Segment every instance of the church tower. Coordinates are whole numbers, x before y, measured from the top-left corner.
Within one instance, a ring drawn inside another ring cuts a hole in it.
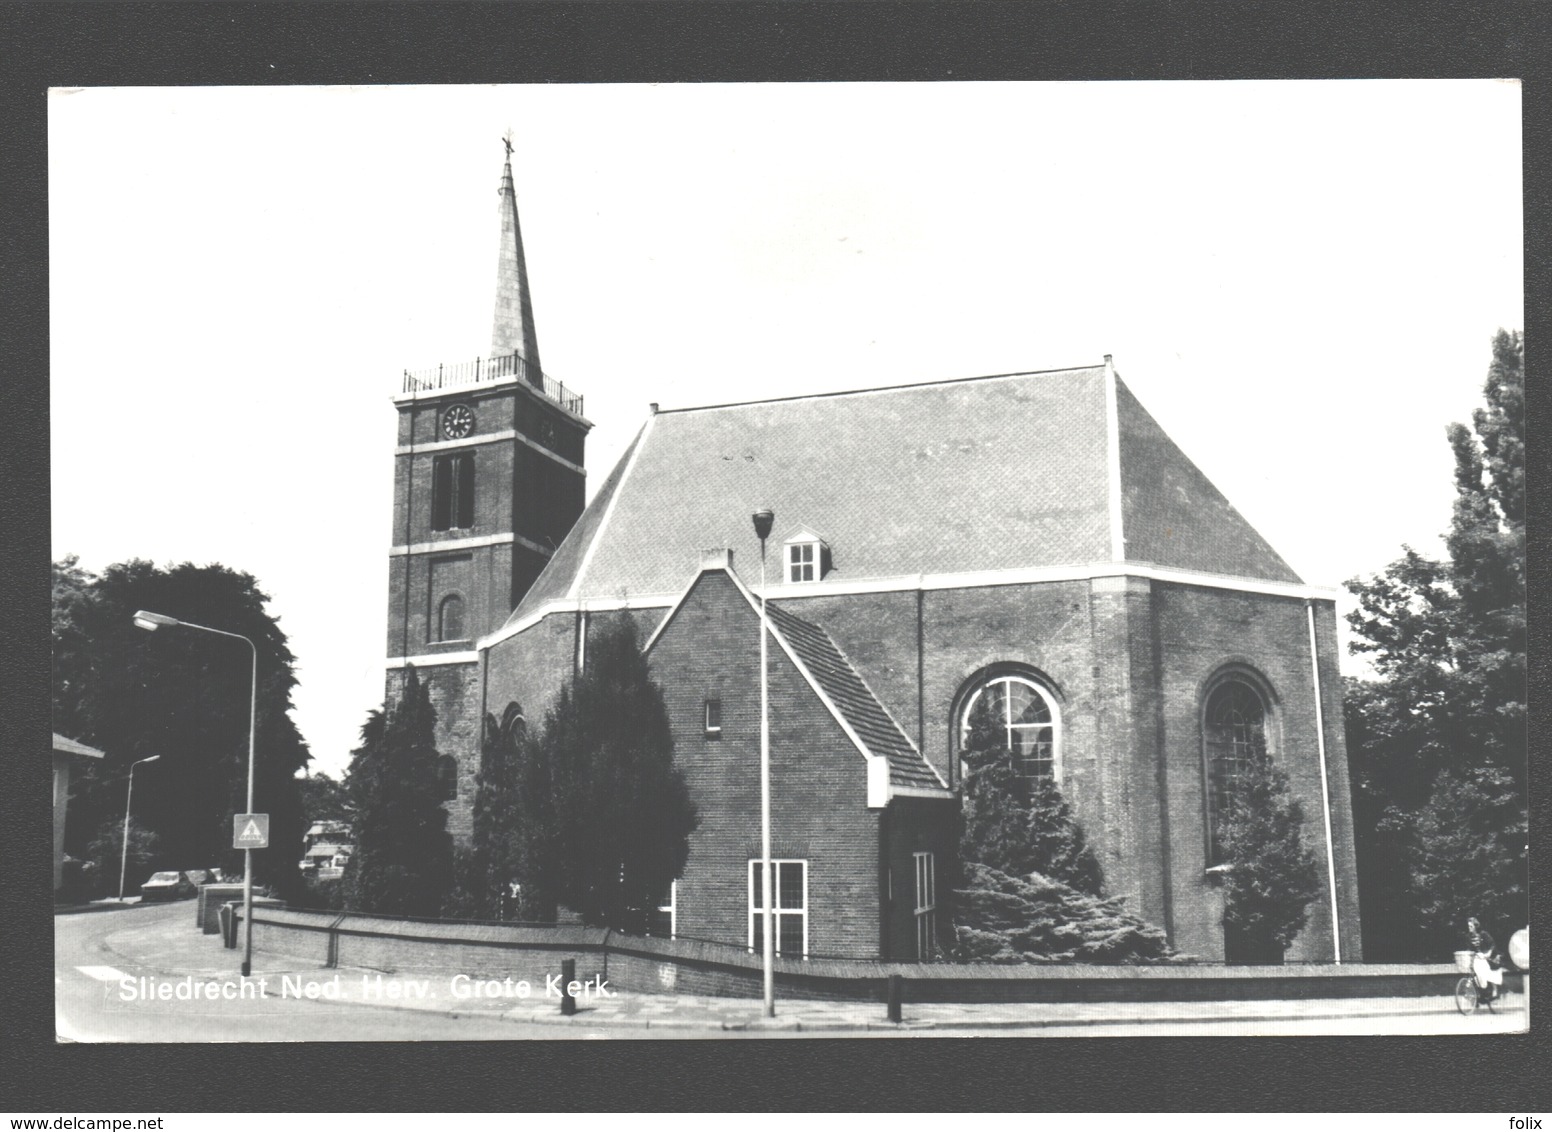
[[[438,715],[438,750],[458,761],[457,783],[447,786],[455,831],[465,831],[479,755],[478,639],[500,627],[535,580],[582,511],[585,500],[584,445],[591,424],[583,415],[583,398],[541,370],[512,169],[510,132],[498,196],[499,236],[495,306],[489,357],[405,373],[395,401],[398,413],[387,627],[388,689],[392,698],[406,666],[412,664],[430,686]]]

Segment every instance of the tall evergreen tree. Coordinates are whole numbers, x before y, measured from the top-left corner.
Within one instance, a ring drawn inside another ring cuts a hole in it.
[[[1093,895],[1099,895],[1103,888],[1101,869],[1081,827],[1055,781],[1045,778],[1030,780],[1021,774],[1012,752],[1006,746],[1005,732],[992,716],[984,695],[972,710],[969,731],[962,756],[967,768],[962,787],[961,820],[961,857],[1015,877],[1035,872]]]
[[[508,885],[521,877],[521,778],[531,754],[527,723],[519,704],[511,702],[499,720],[491,713],[484,720],[481,768],[477,776],[473,815],[473,843],[464,884],[473,913],[482,918],[522,919],[518,902],[510,898]]]
[[[398,699],[386,712],[372,711],[363,726],[361,746],[353,753],[347,780],[355,811],[355,850],[343,877],[347,907],[364,912],[428,918],[439,916],[452,892],[452,839],[447,830],[434,739],[435,715],[427,688],[410,667]]]
[[[524,886],[533,885],[538,901],[554,900],[579,912],[587,923],[641,930],[649,910],[661,901],[683,869],[696,819],[686,784],[673,762],[673,741],[661,692],[652,680],[633,619],[626,615],[590,638],[586,670],[562,690],[546,719],[543,735],[520,777],[523,835],[520,842]]]
[[[132,625],[133,613],[145,609],[245,636],[254,642],[258,651],[255,808],[270,815],[270,848],[254,852],[255,879],[290,898],[299,892],[304,823],[295,776],[309,761],[308,751],[289,714],[296,680],[287,641],[253,576],[218,565],[159,567],[141,559],[115,564],[94,576],[70,556],[53,565],[53,728],[106,752],[73,774],[67,852],[90,860],[96,832],[123,818],[129,765],[154,754],[161,758],[136,772],[133,819],[156,837],[148,867],[161,869],[242,868],[243,854],[231,848],[232,815],[246,808],[252,654],[243,643],[177,627],[148,634]],[[111,877],[116,892],[119,861],[95,861],[97,877]]]
[[[1443,563],[1410,549],[1378,577],[1348,582],[1359,608],[1348,617],[1355,634],[1354,650],[1371,656],[1379,680],[1348,682],[1346,709],[1366,956],[1378,959],[1429,959],[1449,950],[1465,916],[1476,913],[1495,931],[1510,931],[1526,922],[1527,857],[1523,834],[1527,805],[1524,415],[1523,336],[1501,330],[1494,339],[1482,407],[1474,413],[1472,428],[1453,423],[1447,431],[1455,462],[1455,499]]]

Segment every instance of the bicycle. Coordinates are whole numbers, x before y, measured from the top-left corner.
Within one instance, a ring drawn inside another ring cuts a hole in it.
[[[1472,951],[1460,951],[1455,953],[1456,969],[1465,973],[1456,983],[1454,999],[1457,1010],[1463,1015],[1471,1015],[1481,1006],[1486,1006],[1490,1013],[1496,1011],[1496,1004],[1501,993],[1500,987],[1485,979],[1479,979],[1475,961],[1480,958],[1484,969],[1489,967],[1486,955]]]

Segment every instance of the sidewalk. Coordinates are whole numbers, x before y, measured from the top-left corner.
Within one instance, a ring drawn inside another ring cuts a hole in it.
[[[1038,1032],[1077,1026],[1179,1023],[1306,1021],[1456,1014],[1452,1001],[1444,997],[1224,1001],[1208,1003],[1122,1002],[970,1004],[910,1003],[908,986],[901,1024],[887,1022],[885,1003],[778,999],[776,1019],[764,1019],[759,999],[649,994],[605,988],[609,993],[578,996],[576,1015],[560,1013],[560,1001],[541,981],[522,998],[515,983],[498,991],[446,973],[380,972],[356,968],[321,969],[262,952],[255,955],[255,979],[266,979],[266,994],[312,1002],[430,1013],[451,1017],[481,1017],[567,1028],[720,1032],[771,1031],[807,1033],[957,1031]],[[202,936],[180,915],[174,924],[160,916],[127,922],[104,941],[108,951],[128,963],[172,976],[234,976],[240,964],[240,952],[222,948],[219,935]],[[1524,997],[1514,994],[1498,1010],[1511,1015],[1524,1013]]]

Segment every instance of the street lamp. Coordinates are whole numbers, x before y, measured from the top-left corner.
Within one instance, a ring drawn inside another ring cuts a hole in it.
[[[251,669],[249,751],[247,771],[247,812],[252,814],[254,805],[254,766],[257,689],[257,648],[253,641],[245,636],[181,620],[162,614],[141,610],[132,615],[134,624],[141,629],[152,631],[166,627],[183,627],[244,641],[250,646],[252,660]],[[244,848],[244,953],[240,973],[245,977],[251,974],[252,938],[252,889],[253,873],[251,848]]]
[[[161,756],[155,755],[138,760],[131,764],[128,777],[128,788],[126,796],[126,811],[123,834],[121,857],[121,873],[119,893],[119,899],[121,903],[124,899],[125,891],[125,881],[127,866],[127,854],[134,771],[137,766],[158,760]]]
[[[776,897],[773,885],[773,870],[771,858],[770,807],[770,769],[768,703],[768,660],[767,649],[768,623],[766,607],[766,542],[774,523],[774,513],[768,509],[761,509],[751,516],[761,548],[760,637],[761,693],[761,789],[763,982],[764,1016],[774,1018],[774,957],[773,908]]]

